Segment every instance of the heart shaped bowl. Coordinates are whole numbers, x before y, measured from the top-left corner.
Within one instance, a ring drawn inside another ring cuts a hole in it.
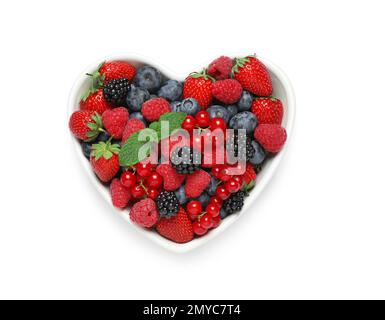
[[[178,244],[164,238],[154,231],[143,228],[138,226],[131,221],[129,217],[129,209],[123,210],[118,209],[112,206],[109,192],[109,188],[102,184],[95,175],[88,160],[83,156],[81,146],[77,139],[71,135],[79,160],[99,193],[107,202],[111,204],[111,208],[125,220],[133,228],[164,248],[176,252],[186,252],[198,247],[214,238],[219,234],[223,232],[241,216],[251,209],[253,204],[271,179],[279,164],[287,147],[292,131],[294,123],[295,111],[295,98],[292,86],[289,80],[282,70],[268,60],[258,57],[268,68],[273,84],[274,91],[273,95],[281,100],[284,106],[284,114],[282,125],[287,130],[287,140],[285,146],[279,153],[272,157],[267,159],[263,169],[258,175],[256,183],[249,196],[245,199],[245,203],[241,212],[231,215],[222,221],[219,227],[212,230],[203,237],[196,238],[190,242],[183,244]],[[182,80],[188,75],[181,76],[172,72],[154,60],[133,54],[114,56],[99,60],[91,65],[80,74],[74,85],[70,95],[68,107],[69,117],[74,111],[79,109],[79,102],[83,93],[89,88],[90,80],[85,74],[94,72],[98,67],[101,61],[114,60],[128,61],[136,67],[144,65],[150,65],[156,67],[167,77],[171,79]],[[202,66],[195,69],[200,70]]]

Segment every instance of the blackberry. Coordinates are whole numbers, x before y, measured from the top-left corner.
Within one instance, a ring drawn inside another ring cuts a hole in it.
[[[246,195],[247,194],[243,191],[239,191],[229,196],[231,197],[226,200],[225,200],[222,207],[226,216],[232,214],[241,210],[244,204],[244,199]]]
[[[103,95],[107,102],[108,102],[116,106],[124,106],[126,102],[126,98],[129,92],[130,88],[129,80],[126,78],[117,78],[119,79],[114,79],[110,81],[104,86],[103,91]]]
[[[183,174],[190,174],[199,169],[200,169],[201,155],[189,147],[185,146],[181,147],[175,149],[172,153],[170,158],[172,165],[178,173]]]
[[[238,138],[239,134],[238,130],[234,130],[234,133],[232,137],[227,143],[227,150],[233,150],[233,153],[234,157],[239,157],[239,160],[244,160],[249,161],[254,158],[254,156],[256,152],[255,148],[253,146],[251,138],[243,136],[240,137],[242,143],[241,144],[242,147],[239,146],[239,143]],[[241,139],[245,137],[246,139],[246,143]]]
[[[178,199],[175,193],[174,192],[162,191],[156,199],[156,202],[157,206],[160,216],[164,217],[169,218],[177,214],[178,213],[180,204]]]

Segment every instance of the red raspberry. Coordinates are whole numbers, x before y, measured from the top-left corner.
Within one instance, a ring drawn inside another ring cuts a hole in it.
[[[116,179],[113,179],[110,185],[110,192],[112,200],[112,202],[115,207],[122,208],[126,207],[128,203],[131,198],[131,194],[129,188],[126,187],[122,185],[119,179],[115,178]]]
[[[229,78],[232,70],[232,67],[233,63],[231,58],[226,56],[221,56],[209,64],[208,69],[208,74],[218,80],[221,80]]]
[[[172,191],[176,190],[181,186],[185,179],[185,175],[177,173],[176,169],[169,164],[161,164],[156,168],[156,172],[162,176],[163,180],[163,188],[167,191]]]
[[[210,174],[203,170],[199,170],[187,176],[185,187],[185,192],[187,197],[190,198],[194,198],[199,197],[206,188],[210,182],[211,178]]]
[[[259,124],[276,124],[280,125],[283,117],[283,107],[282,103],[279,99],[273,98],[258,98],[254,100],[252,105],[251,110],[257,118]]]
[[[122,135],[122,143],[124,143],[132,134],[141,130],[145,128],[145,126],[142,121],[139,120],[135,118],[132,118],[127,121],[127,122]]]
[[[122,107],[118,107],[110,110],[107,110],[103,113],[102,117],[102,121],[105,129],[106,129],[108,133],[116,139],[121,139],[124,130],[129,117],[129,114],[126,108]]]
[[[170,218],[162,218],[157,225],[156,229],[160,235],[164,237],[177,243],[185,243],[191,241],[194,237],[193,225],[187,214],[181,206],[178,213],[174,216]]]
[[[245,184],[248,185],[253,181],[255,181],[257,177],[257,175],[252,165],[248,163],[246,166],[246,170],[244,174],[242,175],[242,179]]]
[[[233,79],[224,79],[226,80],[221,80],[214,83],[212,89],[212,93],[215,98],[222,102],[226,104],[231,104],[236,102],[240,99],[243,90],[241,85],[237,80]]]
[[[153,98],[143,103],[142,108],[141,110],[143,115],[147,120],[151,122],[159,120],[160,116],[166,113],[171,111],[171,108],[169,102],[163,98]]]
[[[155,225],[158,220],[159,216],[159,214],[156,208],[156,203],[151,199],[149,198],[141,200],[133,205],[130,211],[130,216],[131,220],[141,226],[149,228]]]
[[[254,132],[254,136],[257,141],[262,145],[265,150],[272,153],[276,153],[280,151],[283,146],[285,142],[287,137],[286,130],[279,125],[275,124],[262,124],[258,125]]]

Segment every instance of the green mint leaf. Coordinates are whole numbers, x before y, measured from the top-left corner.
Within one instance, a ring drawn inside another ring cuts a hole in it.
[[[157,132],[150,128],[147,128],[135,133],[130,136],[123,145],[120,151],[119,156],[120,165],[125,166],[132,166],[145,159],[145,157],[139,158],[139,153],[142,147],[143,147],[150,142],[158,142],[158,136]],[[150,151],[150,147],[146,154],[148,155]]]

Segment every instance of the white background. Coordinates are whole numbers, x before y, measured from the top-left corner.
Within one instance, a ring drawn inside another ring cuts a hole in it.
[[[0,2],[1,47],[0,52],[1,121],[0,166],[1,192],[0,227],[0,298],[167,298],[385,298],[385,139],[384,127],[385,107],[383,96],[385,82],[384,13],[383,1],[174,1],[64,1],[37,1]],[[221,54],[256,53],[273,61],[284,69],[292,81],[297,97],[297,118],[292,140],[278,172],[253,207],[234,225],[208,245],[188,254],[178,255],[165,251],[133,231],[98,195],[78,163],[67,127],[67,99],[74,80],[87,65],[105,56],[131,52],[152,57],[182,74],[187,74]]]

